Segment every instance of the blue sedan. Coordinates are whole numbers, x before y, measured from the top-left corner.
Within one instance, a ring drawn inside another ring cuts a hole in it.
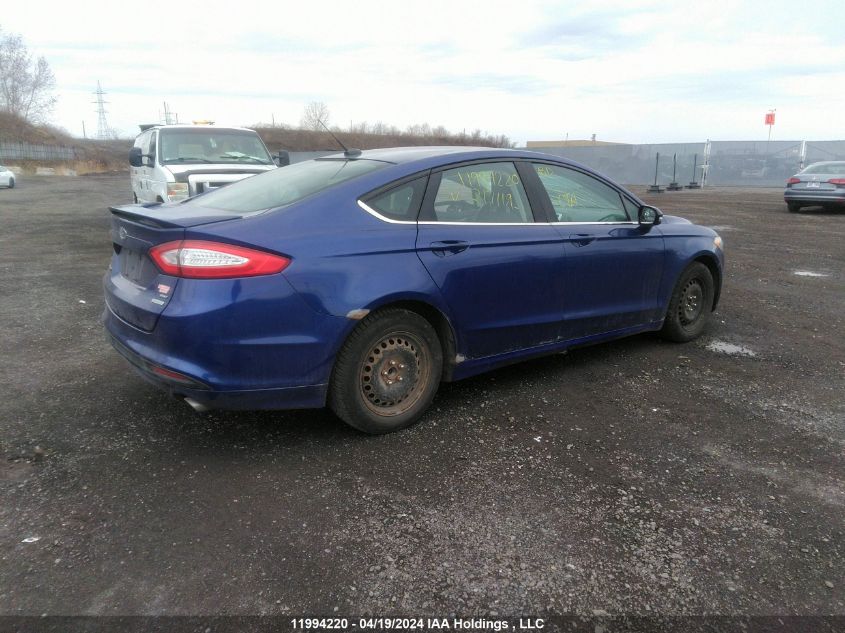
[[[386,433],[415,423],[430,405],[441,382],[466,378],[519,360],[648,331],[659,331],[671,341],[689,341],[701,335],[719,299],[724,263],[721,239],[713,230],[662,213],[623,188],[583,166],[552,156],[516,150],[439,147],[351,151],[271,171],[183,202],[112,207],[113,257],[104,281],[106,304],[104,323],[113,345],[145,378],[197,408],[268,409],[330,407],[342,420],[367,433]]]

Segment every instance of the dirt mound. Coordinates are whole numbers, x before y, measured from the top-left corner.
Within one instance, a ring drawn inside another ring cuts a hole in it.
[[[64,131],[59,128],[48,125],[34,125],[22,118],[12,113],[0,111],[0,141],[9,141],[24,142],[36,144],[59,145],[69,146],[73,144],[73,139]]]
[[[419,135],[399,133],[380,134],[338,131],[334,134],[348,147],[360,149],[371,149],[392,147],[457,145],[474,146],[509,147],[510,145],[505,137],[484,136],[477,132],[470,135],[441,134]],[[332,136],[327,132],[277,127],[265,127],[253,126],[272,153],[279,149],[300,151],[337,150],[339,146]]]
[[[104,172],[128,169],[127,155],[132,143],[131,139],[99,140],[74,138],[63,129],[48,125],[34,125],[13,114],[0,112],[0,141],[62,146],[74,149],[74,159],[61,161],[15,159],[14,163],[23,171],[34,172],[37,166],[57,167],[78,173]],[[402,133],[394,128],[384,134],[358,131],[350,132],[339,131],[334,133],[346,146],[361,149],[372,149],[390,147],[438,145],[509,147],[511,142],[505,137],[488,136],[476,131],[471,134],[451,134],[435,129],[425,134]],[[271,153],[280,149],[300,151],[339,150],[337,142],[328,132],[297,129],[285,127],[270,127],[254,126]]]
[[[7,158],[6,162],[13,163],[23,172],[34,173],[39,166],[52,167],[64,171],[80,173],[103,172],[128,169],[127,156],[132,140],[84,140],[76,139],[60,128],[48,125],[35,125],[16,115],[6,112],[0,112],[0,141],[4,142],[59,146],[73,149],[74,160],[35,160],[15,158]]]

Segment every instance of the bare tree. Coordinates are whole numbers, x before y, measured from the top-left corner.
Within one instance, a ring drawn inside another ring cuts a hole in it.
[[[305,108],[301,121],[301,128],[309,130],[323,130],[323,125],[328,126],[329,114],[329,107],[323,102],[310,102]]]
[[[34,59],[19,35],[0,33],[0,108],[34,122],[43,121],[55,105],[56,97],[52,94],[55,84],[55,78],[44,56]]]

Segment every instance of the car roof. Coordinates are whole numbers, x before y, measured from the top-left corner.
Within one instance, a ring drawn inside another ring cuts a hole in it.
[[[366,150],[362,153],[361,158],[386,161],[400,164],[440,156],[448,156],[453,159],[455,154],[483,152],[493,153],[507,150],[493,150],[492,148],[464,146],[413,146],[411,147],[400,147]]]
[[[809,167],[819,165],[841,165],[845,164],[845,161],[817,161],[806,166]]]
[[[491,158],[540,158],[563,163],[575,164],[559,156],[549,155],[535,152],[505,148],[478,147],[472,146],[414,146],[412,147],[400,147],[365,150],[356,159],[366,159],[401,164],[420,162],[435,163],[440,162],[444,163],[459,162],[463,160],[469,160]],[[343,152],[322,157],[324,159],[345,159]],[[437,162],[438,158],[445,159]]]
[[[169,129],[181,130],[188,129],[186,130],[206,129],[211,131],[220,130],[234,130],[255,133],[255,130],[249,128],[225,126],[221,126],[197,124],[163,124],[159,125],[154,125],[148,128],[147,128],[137,135],[138,136],[151,130],[160,130]]]

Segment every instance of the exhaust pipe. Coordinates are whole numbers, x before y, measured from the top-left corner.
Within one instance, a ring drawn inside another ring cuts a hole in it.
[[[201,413],[208,412],[212,408],[196,401],[196,400],[189,398],[184,398],[184,401],[193,408],[196,412]]]

